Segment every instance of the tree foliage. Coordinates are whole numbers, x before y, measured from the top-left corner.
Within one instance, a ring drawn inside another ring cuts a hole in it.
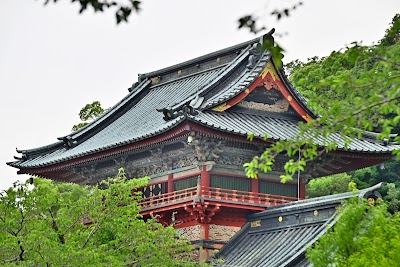
[[[352,177],[346,173],[338,174],[321,178],[313,179],[307,184],[307,197],[311,198],[316,197],[342,193],[350,191],[349,185],[352,181]]]
[[[82,122],[73,126],[71,131],[76,131],[84,127],[90,123],[92,121],[97,118],[101,115],[106,111],[101,105],[100,101],[95,101],[90,104],[86,104],[80,111],[79,113],[79,117]]]
[[[400,237],[398,234],[400,230],[400,214],[397,213],[393,215],[387,212],[386,205],[379,200],[377,206],[370,206],[365,202],[360,203],[357,199],[344,204],[339,213],[339,219],[333,227],[329,229],[327,233],[323,235],[315,245],[308,250],[306,255],[310,261],[315,267],[336,266],[336,267],[349,266],[355,267],[360,266],[397,266],[400,261]]]
[[[165,228],[154,220],[144,221],[139,213],[139,206],[138,201],[142,196],[131,191],[147,184],[146,178],[128,180],[122,168],[115,178],[111,178],[101,184],[101,188],[97,187],[80,186],[75,184],[58,183],[44,179],[34,179],[34,185],[16,182],[14,186],[0,194],[0,265],[5,266],[180,266],[197,266],[181,253],[189,251],[190,247],[186,241],[178,239],[175,230],[171,227]]]
[[[307,185],[307,198],[311,198],[316,197],[352,191],[352,189],[349,185],[354,186],[359,189],[365,189],[383,181],[385,183],[379,191],[388,206],[388,211],[392,213],[400,211],[400,161],[396,160],[392,160],[380,165],[377,165],[361,169],[347,173],[343,173],[330,176],[311,179]]]

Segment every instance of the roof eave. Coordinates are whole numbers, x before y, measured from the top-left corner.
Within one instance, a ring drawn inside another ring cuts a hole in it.
[[[181,116],[174,119],[177,121],[173,123],[167,127],[161,130],[148,135],[144,135],[139,138],[129,140],[122,143],[118,143],[111,146],[104,147],[103,149],[99,150],[92,151],[88,151],[84,154],[77,155],[73,157],[69,158],[65,158],[61,160],[50,161],[45,164],[37,166],[38,165],[28,166],[23,166],[19,165],[26,161],[20,161],[8,162],[7,165],[17,168],[21,170],[41,169],[49,167],[49,166],[62,164],[64,165],[69,163],[69,162],[93,156],[93,158],[97,158],[95,155],[107,153],[108,151],[117,150],[111,153],[107,157],[117,154],[122,151],[124,147],[130,146],[143,141],[150,140],[167,133],[178,127],[183,125],[187,121],[187,117]]]

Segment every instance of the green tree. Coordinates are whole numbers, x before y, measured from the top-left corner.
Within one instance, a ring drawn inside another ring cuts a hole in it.
[[[342,193],[350,191],[349,186],[350,182],[352,182],[352,177],[346,173],[342,173],[334,175],[318,178],[310,180],[307,186],[307,197],[310,198],[329,195],[334,194]]]
[[[313,247],[309,248],[306,255],[311,263],[316,267],[335,266],[339,267],[344,266],[350,266],[355,267],[360,266],[398,266],[400,261],[400,237],[398,234],[400,230],[400,214],[397,213],[393,215],[388,212],[385,205],[382,201],[378,201],[378,205],[374,206],[369,206],[365,201],[360,203],[357,199],[344,204],[339,213],[339,218],[334,227],[329,229],[327,233],[320,238]]]
[[[99,101],[95,101],[90,104],[86,104],[80,111],[79,113],[79,117],[82,122],[73,126],[71,131],[76,131],[84,127],[89,124],[89,123],[103,114],[103,113],[107,110],[102,107],[100,102]]]
[[[124,171],[120,170],[117,176],[102,183],[100,187],[81,186],[74,184],[57,183],[46,179],[34,179],[34,185],[16,182],[12,187],[0,194],[0,264],[6,266],[162,266],[197,266],[181,252],[188,252],[192,248],[187,241],[177,238],[177,234],[171,226],[165,228],[154,220],[143,221],[139,213],[140,208],[138,201],[142,195],[138,193],[131,193],[136,189],[147,184],[147,179],[127,179]]]

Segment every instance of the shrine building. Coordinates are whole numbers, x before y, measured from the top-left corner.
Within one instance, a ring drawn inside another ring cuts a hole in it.
[[[332,134],[329,138],[337,143],[337,150],[323,154],[317,161],[309,163],[299,179],[282,184],[279,177],[284,171],[283,167],[288,158],[277,156],[273,171],[259,175],[259,179],[250,179],[245,176],[243,165],[278,140],[290,140],[299,133],[299,123],[306,123],[316,117],[301,94],[291,85],[282,68],[277,68],[272,59],[270,52],[260,50],[261,44],[267,39],[273,42],[273,30],[264,36],[172,66],[137,76],[138,80],[123,99],[86,127],[59,138],[56,142],[42,147],[17,151],[20,155],[7,164],[18,169],[18,173],[49,178],[57,181],[96,185],[105,178],[115,176],[119,168],[123,167],[129,177],[150,176],[149,185],[143,189],[142,213],[144,217],[153,217],[165,225],[173,225],[179,233],[200,247],[200,258],[205,259],[216,249],[220,249],[246,222],[246,216],[283,204],[305,198],[305,184],[309,179],[366,167],[388,160],[399,146],[386,141],[377,141],[373,133],[366,134],[363,139],[355,139],[347,146],[339,135]],[[323,148],[323,138],[315,138],[315,142]],[[254,141],[247,140],[248,134],[254,134]],[[265,133],[269,139],[264,140]]]

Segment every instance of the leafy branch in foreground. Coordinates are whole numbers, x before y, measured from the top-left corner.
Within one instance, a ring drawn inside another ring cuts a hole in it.
[[[252,33],[257,34],[262,31],[267,29],[266,25],[259,26],[259,17],[253,14],[249,14],[251,15],[246,15],[239,18],[238,21],[239,25],[238,26],[239,29],[248,29]],[[284,49],[278,43],[273,41],[274,40],[266,39],[262,45],[261,50],[267,50],[270,52],[276,66],[279,68],[282,66],[282,61]],[[271,16],[275,16],[277,21],[278,21],[285,17],[289,17],[291,13],[304,4],[300,1],[291,6],[278,9],[278,8],[274,9],[270,14]]]
[[[116,1],[110,0],[112,1],[102,0],[71,0],[72,3],[76,2],[80,4],[80,8],[79,13],[82,13],[88,9],[88,7],[92,7],[95,12],[103,12],[109,9],[115,9],[115,15],[117,23],[118,24],[122,22],[127,22],[133,10],[138,13],[141,9],[140,4],[141,6],[141,1],[134,0],[122,1],[120,0]],[[55,3],[60,0],[44,0],[44,6],[51,2]]]
[[[251,15],[246,15],[239,18],[238,21],[239,25],[238,28],[246,28],[251,32],[257,34],[261,31],[266,29],[266,26],[258,26],[258,17],[250,14]],[[277,8],[273,10],[270,14],[271,16],[275,16],[278,21],[283,18],[285,17],[289,17],[292,12],[294,11],[303,4],[301,1],[293,5],[292,6],[279,9]]]
[[[285,174],[281,176],[282,183],[292,179],[292,175],[299,171],[303,171],[308,161],[312,160],[324,153],[336,150],[338,144],[329,140],[340,140],[344,145],[345,150],[351,142],[351,138],[361,138],[366,131],[379,132],[377,138],[385,142],[394,141],[400,142],[400,136],[393,137],[391,133],[399,133],[400,111],[400,40],[400,16],[396,15],[389,30],[383,40],[391,39],[391,43],[382,41],[379,45],[367,47],[355,43],[343,52],[334,52],[328,57],[320,59],[312,57],[306,64],[298,61],[289,64],[290,77],[295,86],[308,98],[308,103],[319,116],[310,122],[300,124],[298,134],[290,140],[280,141],[271,145],[259,156],[254,158],[250,163],[245,164],[247,177],[256,178],[260,171],[265,172],[270,171],[277,155],[285,155],[289,158],[285,166]],[[394,151],[398,159],[400,158],[400,151]],[[318,142],[316,137],[321,137]]]

